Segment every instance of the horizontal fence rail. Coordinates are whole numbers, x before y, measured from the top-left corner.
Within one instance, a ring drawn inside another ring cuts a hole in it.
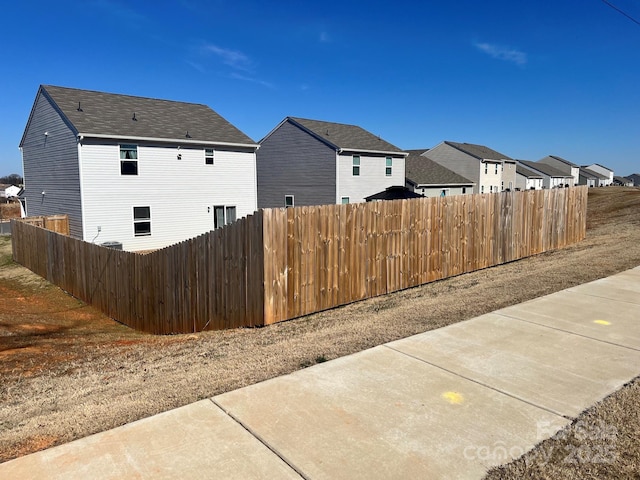
[[[136,329],[159,334],[196,332],[204,330],[266,325],[456,275],[496,265],[572,244],[584,239],[586,232],[587,187],[429,198],[340,205],[261,210],[232,224],[189,240],[145,255],[111,249],[81,241],[20,221],[13,221],[13,251],[15,260],[75,296],[98,308],[113,318]]]

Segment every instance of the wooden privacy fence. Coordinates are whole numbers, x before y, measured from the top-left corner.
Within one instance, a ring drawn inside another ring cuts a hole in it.
[[[63,215],[41,216],[28,217],[21,220],[26,223],[50,230],[68,236],[70,231],[69,228],[69,216],[65,214]]]
[[[341,305],[560,248],[582,240],[586,233],[587,187],[459,196],[338,205],[261,210],[232,224],[190,240],[144,255],[110,249],[61,235],[16,220],[13,226],[14,259],[75,296],[95,306],[113,318],[134,328],[153,333],[184,333],[204,330],[266,325]]]

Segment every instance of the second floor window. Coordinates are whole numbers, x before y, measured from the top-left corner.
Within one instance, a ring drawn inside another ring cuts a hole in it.
[[[498,174],[498,164],[495,164],[495,174]]]
[[[151,221],[150,206],[143,206],[141,207],[133,207],[133,216],[134,236],[147,236],[151,235]]]
[[[214,165],[214,150],[212,149],[207,149],[209,148],[205,149],[205,164],[208,165]]]
[[[488,165],[489,164],[485,163],[485,167],[484,172],[486,174],[488,174]]]
[[[392,158],[390,157],[386,157],[386,162],[385,175],[388,176],[392,176]]]
[[[121,175],[138,175],[137,149],[137,145],[120,145],[120,153],[121,171]]]
[[[354,154],[353,159],[352,168],[352,172],[353,176],[359,176],[360,174],[360,156],[355,156]]]

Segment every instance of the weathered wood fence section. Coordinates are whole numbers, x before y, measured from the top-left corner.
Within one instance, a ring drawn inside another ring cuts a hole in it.
[[[68,236],[70,232],[69,227],[69,216],[65,214],[63,215],[41,216],[28,217],[21,220],[26,223],[50,230]]]
[[[485,268],[575,243],[583,239],[586,233],[587,187],[376,202],[372,203],[262,210],[233,224],[170,247],[144,255],[104,248],[17,221],[13,225],[14,259],[79,298],[95,306],[115,319],[134,328],[153,333],[184,333],[212,329],[265,325],[463,273]]]

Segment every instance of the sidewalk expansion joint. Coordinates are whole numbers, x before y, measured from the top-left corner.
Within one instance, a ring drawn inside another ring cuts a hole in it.
[[[541,323],[536,322],[532,320],[525,319],[511,316],[505,313],[493,312],[495,314],[511,320],[519,321],[529,323],[529,324],[547,328],[556,331],[573,335],[579,337],[625,349],[635,351],[640,351],[640,348],[636,348],[631,346],[621,345],[621,344],[606,340],[597,338],[584,334],[579,333],[561,328]]]
[[[576,294],[587,296],[599,299],[607,300],[612,301],[618,303],[623,303],[628,305],[639,306],[639,303],[625,300],[618,299],[614,299],[610,297],[602,295],[591,293],[587,293],[576,290],[579,286],[571,287],[565,290],[567,293]],[[606,278],[608,277],[603,277]]]
[[[208,399],[225,414],[230,418],[237,423],[251,435],[267,448],[270,451],[279,458],[294,471],[304,480],[311,480],[304,473],[285,457],[281,454],[264,439],[230,412],[217,403],[213,397]]]
[[[395,352],[424,363],[479,385],[499,393],[547,412],[570,421],[574,421],[574,418],[535,403],[505,391],[461,374],[453,370],[448,369],[436,364],[394,348],[385,343],[383,346]]]

